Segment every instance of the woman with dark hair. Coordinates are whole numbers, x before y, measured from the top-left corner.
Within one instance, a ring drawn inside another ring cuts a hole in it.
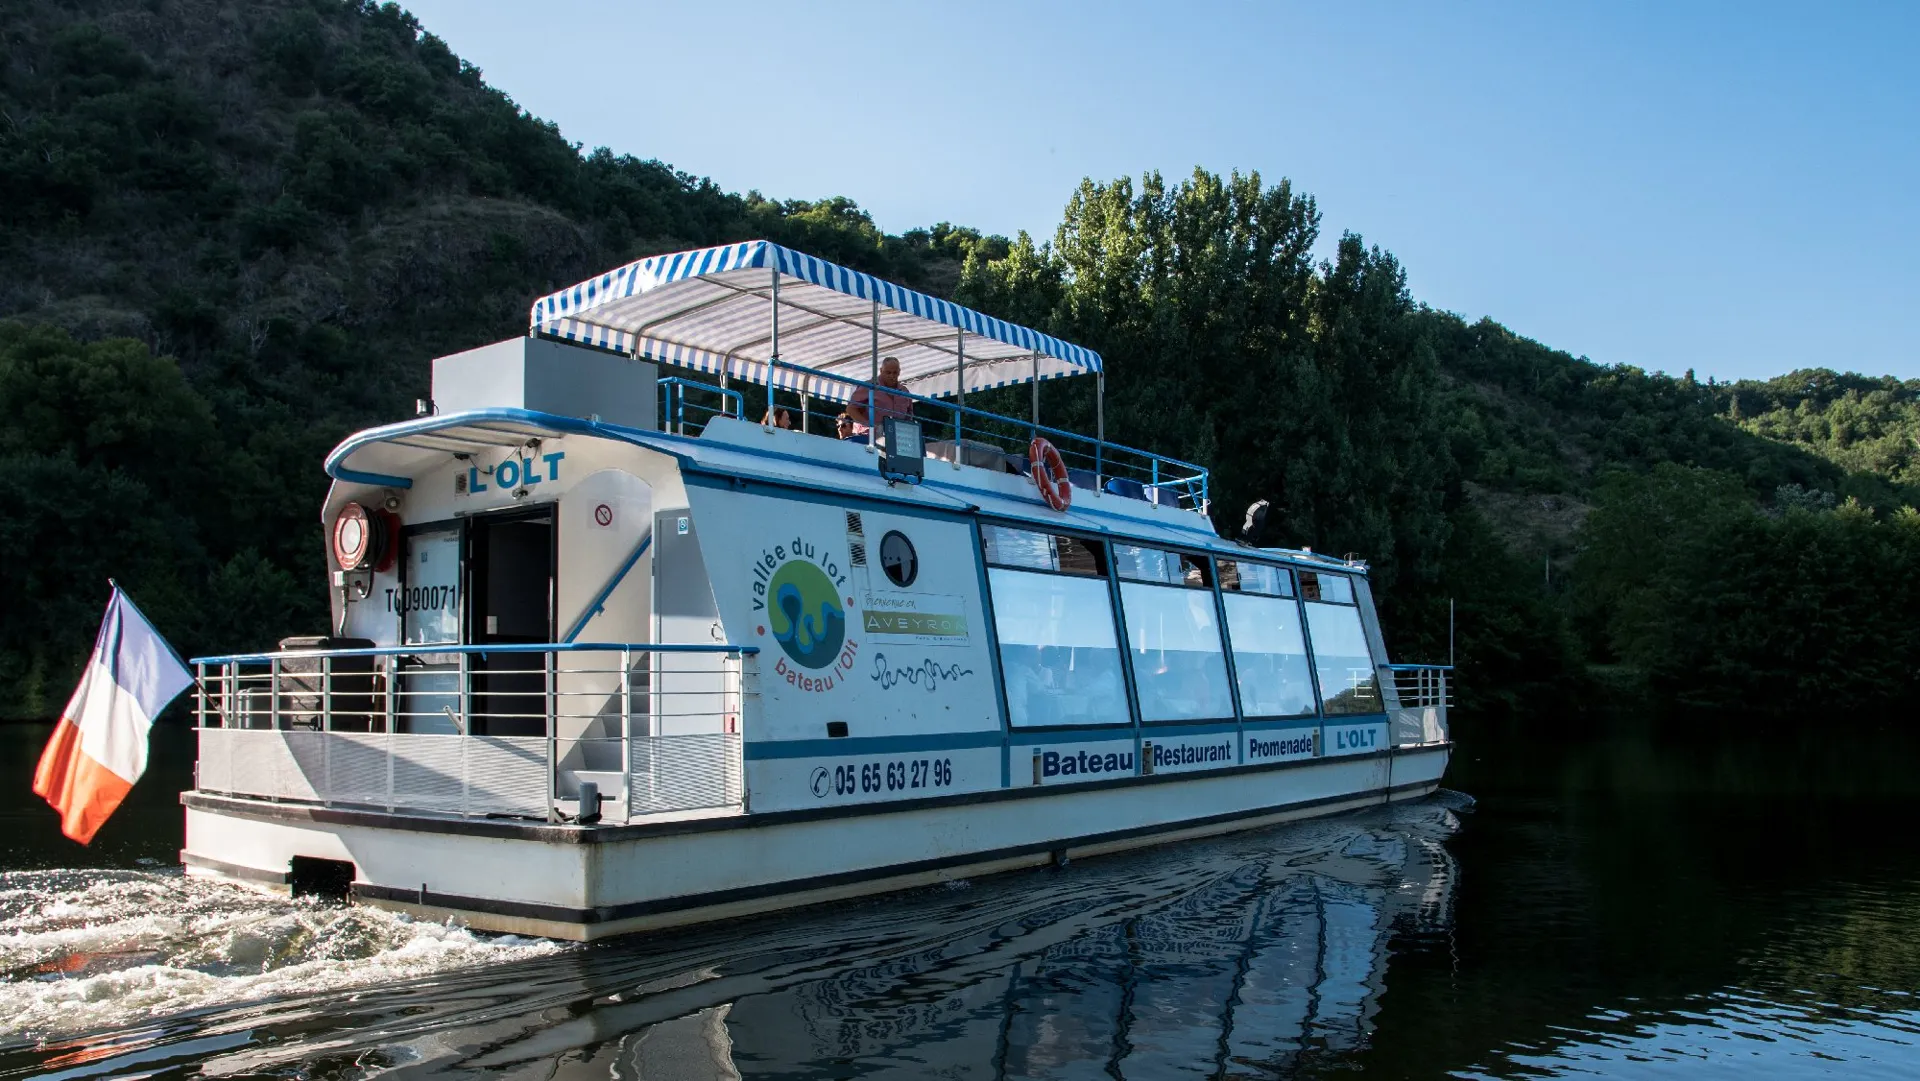
[[[793,430],[795,426],[788,410],[783,407],[771,407],[763,418],[762,425],[789,430]]]

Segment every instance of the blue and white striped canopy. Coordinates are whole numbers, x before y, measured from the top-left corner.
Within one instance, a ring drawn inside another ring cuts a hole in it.
[[[834,400],[845,400],[854,388],[831,377],[869,380],[873,364],[874,328],[878,328],[879,355],[898,357],[906,388],[928,398],[953,395],[962,351],[968,392],[1102,370],[1101,357],[1090,350],[763,240],[645,258],[537,300],[531,311],[531,331],[596,347],[764,384],[777,316],[779,361],[804,371],[775,368],[774,385]],[[771,303],[777,276],[778,306]]]

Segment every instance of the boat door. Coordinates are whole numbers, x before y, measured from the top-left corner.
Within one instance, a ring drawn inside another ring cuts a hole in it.
[[[554,641],[555,555],[553,507],[473,517],[468,524],[468,641],[472,644],[542,644]],[[546,653],[484,653],[473,658],[473,735],[537,736],[546,734],[547,696]]]

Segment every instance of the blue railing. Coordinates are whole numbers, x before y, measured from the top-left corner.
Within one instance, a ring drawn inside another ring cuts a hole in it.
[[[662,409],[661,429],[679,434],[687,434],[687,412],[690,406],[695,412],[695,433],[704,426],[706,419],[716,416],[745,417],[744,397],[738,391],[680,377],[661,377],[657,383],[664,393],[660,402]],[[696,401],[689,403],[686,396],[689,391],[715,395],[721,400],[717,406]]]
[[[794,428],[829,437],[836,435],[836,425],[855,389],[879,390],[904,397],[921,409],[925,437],[934,453],[950,453],[966,462],[981,448],[990,448],[1010,469],[1022,465],[1031,439],[1042,436],[1053,442],[1068,465],[1076,486],[1102,489],[1159,503],[1158,499],[1106,484],[1112,478],[1135,483],[1143,490],[1164,492],[1176,506],[1205,510],[1210,500],[1210,472],[1199,464],[1075,432],[968,406],[957,401],[928,397],[862,380],[775,361],[773,367],[801,375],[804,387],[831,387],[829,395],[784,391],[799,399],[799,407],[777,403],[773,406],[795,418]],[[745,416],[739,391],[681,377],[664,377],[661,385],[671,385],[666,401],[672,401],[662,426],[679,434],[697,435],[713,415]],[[720,407],[686,405],[685,394],[693,389],[725,396]],[[950,437],[951,451],[932,445]],[[832,410],[812,407],[820,401],[828,404]]]

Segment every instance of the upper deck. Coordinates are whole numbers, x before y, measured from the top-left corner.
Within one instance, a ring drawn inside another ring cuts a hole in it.
[[[834,436],[836,414],[851,404],[858,423],[863,391],[910,395],[933,456],[989,468],[1026,472],[1025,453],[1034,437],[1045,437],[1059,449],[1078,487],[1205,510],[1208,472],[1200,465],[1110,442],[1104,430],[1104,361],[1094,350],[762,240],[645,258],[541,299],[531,309],[529,333],[697,372],[740,407],[746,401],[734,388],[750,388],[759,407],[785,408],[799,431]],[[1038,383],[1072,377],[1092,377],[1096,428],[1091,436],[1041,424]],[[966,397],[1023,386],[1034,388],[1025,419],[968,406]],[[666,426],[684,432],[689,390],[699,397],[698,381],[677,380]],[[898,365],[897,381],[882,387],[886,365]]]
[[[386,478],[452,448],[484,450],[517,432],[588,432],[666,452],[688,470],[787,483],[887,501],[953,509],[1165,543],[1227,548],[1212,526],[1210,475],[1205,466],[1107,439],[1104,361],[1094,350],[771,243],[757,240],[641,259],[537,300],[530,311],[529,335],[667,368],[658,380],[657,404],[643,417],[561,417],[502,410],[490,399],[458,399],[488,406],[480,417],[438,416],[370,430],[346,440],[327,463],[335,479]],[[923,431],[927,459],[922,483],[910,486],[883,480],[872,440],[836,438],[835,423],[865,393],[904,396]],[[1077,376],[1092,382],[1094,430],[1091,434],[1044,424],[1038,383]],[[1037,438],[1053,444],[1067,466],[1072,506],[1058,512],[1047,505],[1030,478],[1028,454]],[[1004,408],[1022,384],[1033,388],[1024,418],[979,407],[984,394]],[[898,363],[898,383],[882,386],[879,376],[886,361]],[[1297,550],[1274,554],[1320,564],[1328,558]],[[791,430],[771,423],[774,409],[791,418]],[[464,443],[451,432],[471,430]]]

